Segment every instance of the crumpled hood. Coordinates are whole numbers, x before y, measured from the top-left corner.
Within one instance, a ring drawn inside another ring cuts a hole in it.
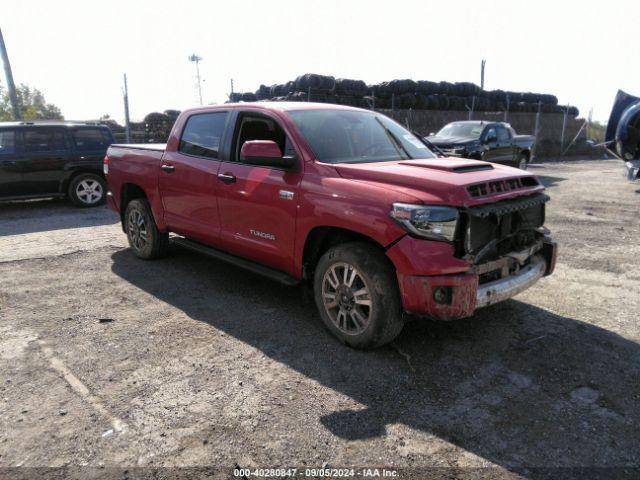
[[[427,137],[427,140],[437,146],[444,145],[465,145],[473,142],[478,140],[478,137],[453,136],[442,136],[435,135]]]
[[[444,158],[357,164],[334,164],[338,174],[344,178],[367,182],[413,196],[426,203],[463,207],[487,203],[534,193],[544,190],[543,186],[538,182],[535,176],[515,168],[476,160],[448,157]],[[529,178],[535,180],[532,186],[474,197],[468,190],[468,186],[484,183],[506,180],[515,178]]]

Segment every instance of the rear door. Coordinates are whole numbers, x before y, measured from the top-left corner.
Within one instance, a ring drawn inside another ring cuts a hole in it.
[[[249,140],[273,140],[278,144],[283,155],[293,155],[300,158],[285,129],[277,117],[271,114],[248,111],[239,111],[236,120],[229,161],[221,164],[219,181],[221,192],[219,203],[222,232],[222,241],[226,250],[285,272],[292,272],[293,265],[294,238],[299,184],[302,177],[302,162],[294,169],[288,170],[265,166],[245,164],[240,155],[242,145]]]
[[[35,195],[60,193],[62,182],[65,175],[65,164],[68,160],[70,153],[69,143],[66,133],[66,127],[35,126],[22,129],[22,138],[24,154],[19,161],[22,175],[22,195]]]
[[[92,127],[75,127],[70,130],[73,150],[70,160],[71,164],[71,168],[80,168],[94,170],[101,172],[104,157],[109,146],[113,141],[112,136],[106,128]]]
[[[18,132],[14,129],[0,129],[0,198],[16,196],[20,195],[22,176],[20,170],[19,160],[20,156],[20,147],[18,141]]]
[[[219,156],[229,114],[228,110],[203,113],[195,113],[186,120],[177,151],[164,153],[159,176],[159,188],[164,210],[165,221],[171,230],[198,241],[206,243],[216,243],[220,232],[220,220],[218,210],[218,196],[221,185],[217,177],[220,161]]]

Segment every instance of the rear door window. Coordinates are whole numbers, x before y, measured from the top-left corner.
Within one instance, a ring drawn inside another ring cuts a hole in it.
[[[25,153],[42,153],[59,151],[63,151],[67,149],[65,138],[65,132],[60,129],[26,129],[23,133]]]
[[[187,121],[179,145],[179,151],[184,154],[217,159],[221,141],[225,128],[227,116],[227,112],[212,112],[214,113],[196,114],[192,115]]]
[[[0,133],[0,154],[11,154],[16,153],[16,135],[14,130],[2,130]]]
[[[509,141],[510,137],[509,131],[506,128],[502,127],[498,127],[497,131],[498,137],[498,141],[501,142],[505,142]]]
[[[77,149],[82,150],[104,150],[111,144],[111,140],[105,129],[91,128],[80,128],[72,131],[73,140]]]

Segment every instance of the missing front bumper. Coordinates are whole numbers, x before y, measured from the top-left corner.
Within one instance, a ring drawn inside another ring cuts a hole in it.
[[[523,268],[516,274],[491,282],[482,285],[477,289],[476,298],[476,308],[482,308],[508,299],[527,289],[544,276],[547,269],[547,262],[541,256],[535,255],[527,266]]]
[[[410,314],[442,320],[454,320],[472,316],[476,309],[497,303],[508,299],[530,287],[542,277],[551,274],[554,270],[557,253],[557,245],[547,237],[540,250],[516,272],[496,280],[485,283],[479,283],[480,275],[478,271],[445,275],[430,275],[426,276],[397,274],[404,308]],[[433,292],[442,287],[446,287],[449,301],[445,304],[436,302],[437,295]]]

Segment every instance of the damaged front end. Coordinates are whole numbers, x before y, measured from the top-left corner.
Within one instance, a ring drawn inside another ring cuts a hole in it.
[[[631,181],[640,179],[640,98],[630,95],[620,89],[616,96],[607,126],[605,138],[605,143],[609,152],[625,162],[625,176]]]
[[[545,217],[545,205],[549,198],[546,194],[540,193],[533,195],[465,209],[462,215],[462,233],[457,254],[472,265],[472,271],[478,276],[477,308],[493,304],[513,296],[529,287],[543,276],[550,275],[555,268],[556,252],[557,248],[544,225]]]

